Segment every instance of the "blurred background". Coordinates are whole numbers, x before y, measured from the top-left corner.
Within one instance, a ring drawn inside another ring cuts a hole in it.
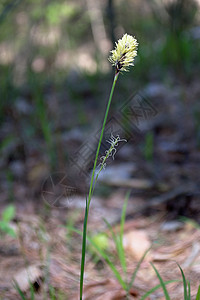
[[[116,90],[111,110],[110,117],[117,114],[121,106],[134,94],[144,95],[154,111],[153,117],[146,118],[141,110],[136,117],[132,114],[130,121],[139,129],[140,140],[135,143],[131,139],[123,148],[116,159],[135,161],[141,174],[144,165],[149,169],[150,174],[136,175],[131,176],[157,177],[167,184],[171,181],[176,185],[175,180],[190,181],[196,180],[199,159],[200,125],[199,82],[198,82],[200,40],[199,13],[199,2],[194,0],[184,1],[132,1],[72,1],[11,1],[2,0],[0,6],[0,127],[1,202],[24,200],[40,196],[43,182],[53,172],[67,172],[72,181],[77,181],[77,173],[70,175],[74,168],[70,160],[80,155],[80,146],[87,142],[90,148],[96,146],[97,140],[93,144],[92,137],[100,129],[105,107],[112,81],[113,71],[107,58],[116,41],[126,32],[136,37],[139,42],[138,56],[135,62],[135,67],[128,73],[121,75]],[[92,165],[86,160],[85,166],[80,166],[88,174]],[[133,112],[137,114],[137,106]]]
[[[0,0],[0,210],[4,209],[8,204],[14,205],[19,213],[30,212],[43,213],[46,218],[53,215],[57,216],[64,211],[55,208],[80,209],[83,213],[84,203],[84,196],[87,191],[98,136],[113,78],[114,70],[108,61],[108,57],[116,42],[125,33],[135,36],[139,42],[138,55],[135,60],[135,65],[130,71],[119,76],[110,111],[102,155],[109,146],[106,141],[111,133],[127,139],[127,143],[120,143],[115,159],[110,161],[101,175],[96,193],[101,209],[100,215],[107,214],[102,208],[110,207],[109,216],[114,212],[119,216],[123,202],[123,196],[127,189],[131,189],[134,206],[129,212],[129,218],[138,213],[149,215],[159,212],[164,213],[165,218],[174,219],[183,216],[200,221],[200,179],[199,175],[200,159],[200,88],[199,80],[200,60],[200,0],[125,0],[86,0],[82,1],[56,0]],[[124,107],[132,110],[122,115]],[[61,183],[64,184],[55,191],[54,187]],[[66,212],[62,220],[66,220]]]

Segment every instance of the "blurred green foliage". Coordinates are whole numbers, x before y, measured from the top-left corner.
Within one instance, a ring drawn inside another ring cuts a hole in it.
[[[193,111],[194,117],[195,129],[196,135],[197,147],[200,148],[200,107],[199,105],[194,108],[194,113]]]
[[[71,3],[50,3],[46,8],[46,15],[47,21],[51,24],[59,24],[63,19],[72,18],[76,16],[77,12],[77,8]]]
[[[151,161],[152,161],[153,157],[154,147],[154,136],[153,131],[152,133],[151,131],[147,133],[145,137],[144,151],[144,156],[146,160]]]
[[[155,0],[152,9],[155,21],[156,21],[157,25],[161,27],[161,34],[164,35],[163,43],[160,48],[161,48],[160,59],[161,57],[161,62],[165,67],[170,66],[176,69],[176,71],[188,72],[191,76],[190,68],[195,66],[193,62],[198,60],[199,43],[195,42],[192,38],[190,30],[193,26],[197,25],[195,18],[198,10],[198,6],[195,0],[176,0],[172,1],[167,1],[163,6],[163,10],[162,12],[158,6],[159,5],[155,5]],[[194,42],[198,47],[196,48],[192,46]]]
[[[13,219],[15,216],[15,206],[11,205],[9,205],[3,210],[0,221],[0,232],[4,235],[6,234],[11,236],[12,237],[16,237],[16,233],[14,229],[11,227],[10,223]]]

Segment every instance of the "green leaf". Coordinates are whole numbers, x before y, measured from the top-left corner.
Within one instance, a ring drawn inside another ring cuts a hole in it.
[[[159,280],[164,293],[165,297],[166,300],[170,300],[169,294],[168,293],[164,282],[158,271],[155,266],[151,263],[152,266]]]
[[[4,231],[7,229],[8,223],[3,221],[0,221],[0,228],[3,232]]]
[[[2,220],[6,222],[9,222],[14,218],[15,214],[15,206],[11,205],[10,205],[6,207],[2,213]]]
[[[8,226],[6,233],[12,237],[15,238],[17,237],[16,233],[13,228],[9,227]]]
[[[17,237],[16,233],[12,227],[6,222],[2,221],[0,221],[0,230],[6,234],[10,235],[10,236],[15,238],[16,237]]]

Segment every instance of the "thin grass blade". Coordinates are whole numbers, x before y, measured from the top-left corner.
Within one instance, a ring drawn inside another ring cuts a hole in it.
[[[109,258],[107,254],[98,247],[89,236],[86,236],[87,240],[94,246],[99,254],[106,262],[110,268],[113,272],[116,278],[121,285],[124,290],[128,289],[127,288],[126,284],[122,278],[120,274],[114,265]],[[71,230],[78,234],[82,236],[84,234],[79,230],[75,228],[71,227],[70,227]]]
[[[196,298],[195,300],[200,300],[200,285],[199,285],[197,293]]]
[[[123,263],[123,261],[121,260],[123,260],[121,252],[122,252],[120,242],[120,240],[119,236],[117,236],[114,232],[112,227],[109,222],[105,219],[103,219],[106,224],[112,235],[112,237],[113,241],[114,241],[118,256],[119,259],[122,267]]]
[[[140,300],[144,300],[157,290],[162,287],[161,284],[156,285],[154,288],[151,289],[143,295],[140,299]],[[165,281],[164,284],[167,285],[171,283],[177,282],[180,280],[171,280],[169,281]]]
[[[113,272],[116,278],[124,290],[128,289],[127,288],[126,284],[122,278],[120,274],[113,263],[112,263],[107,254],[98,247],[93,241],[90,237],[87,237],[87,238],[91,244],[95,247],[98,252],[104,259],[110,268]]]
[[[165,297],[166,300],[170,300],[170,297],[167,290],[164,282],[158,271],[155,266],[151,263],[152,266],[159,280],[164,293]]]
[[[118,246],[119,242],[118,241],[117,236],[114,232],[112,227],[108,221],[104,218],[103,219],[103,220],[106,224],[111,233],[112,237],[113,240],[117,249],[118,252]]]
[[[80,283],[80,300],[82,300],[83,292],[83,285],[84,275],[85,261],[86,245],[87,229],[88,210],[87,197],[86,198],[86,202],[85,213],[83,229],[82,242],[82,249],[81,266]]]
[[[124,227],[125,222],[127,206],[129,197],[130,196],[130,192],[131,191],[127,192],[123,206],[122,211],[120,225],[120,248],[119,246],[120,253],[119,251],[121,265],[124,272],[125,274],[127,270],[126,262],[126,259],[123,244]]]
[[[17,282],[15,280],[14,282],[14,286],[20,296],[22,300],[27,300],[25,296],[24,295],[24,294],[20,288]]]
[[[50,285],[49,288],[49,295],[51,300],[56,300],[56,293],[54,287]]]
[[[177,264],[181,272],[183,280],[184,292],[184,300],[190,300],[188,299],[187,288],[187,282],[183,271],[179,264]]]
[[[132,286],[136,277],[138,271],[140,267],[140,266],[142,263],[148,252],[150,251],[151,247],[148,249],[147,249],[139,261],[136,267],[136,268],[133,273],[131,277],[131,279],[128,287],[129,291]]]
[[[31,300],[34,300],[35,298],[35,293],[33,285],[29,280],[30,289],[31,293]]]
[[[189,281],[188,284],[188,300],[191,300],[191,286]]]

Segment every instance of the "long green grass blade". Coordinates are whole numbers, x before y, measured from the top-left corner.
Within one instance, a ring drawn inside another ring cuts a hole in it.
[[[90,185],[89,189],[88,202],[86,198],[86,207],[83,232],[82,251],[81,267],[80,286],[80,300],[82,300],[83,286],[84,269],[85,259],[86,247],[87,227],[87,223],[89,210],[90,204],[92,197],[93,191],[94,193],[93,187],[97,162],[102,141],[105,128],[108,115],[110,106],[111,104],[113,94],[115,87],[119,74],[119,72],[116,72],[114,78],[112,86],[105,113],[103,123],[99,140],[96,152],[95,160],[94,162]]]
[[[15,280],[14,282],[14,286],[20,296],[22,300],[27,300],[25,296],[24,295],[24,294],[20,288],[17,282]]]
[[[49,288],[49,295],[51,300],[56,300],[56,293],[54,287],[50,285]]]
[[[116,278],[121,285],[124,290],[128,289],[127,288],[126,284],[122,278],[120,274],[113,263],[111,261],[106,253],[96,245],[90,237],[87,237],[87,238],[91,244],[95,247],[97,251],[104,259],[110,268],[113,272]]]
[[[112,238],[115,244],[119,260],[123,270],[124,272],[123,265],[123,257],[122,250],[120,242],[120,237],[114,233],[114,232],[111,226],[107,220],[105,219],[103,219],[110,231],[112,235]]]
[[[189,281],[188,284],[188,300],[191,300],[191,286]]]
[[[31,293],[31,300],[34,300],[35,298],[35,293],[33,285],[29,280],[30,289]]]
[[[140,299],[140,300],[144,300],[157,290],[162,287],[161,284],[156,285],[154,288],[151,289],[143,295]],[[171,283],[177,282],[180,280],[171,280],[169,281],[165,281],[164,284],[167,285]]]
[[[177,264],[181,272],[183,280],[184,292],[184,300],[189,300],[187,292],[187,282],[183,271],[179,264]]]
[[[106,262],[110,268],[113,272],[116,278],[121,285],[124,290],[126,290],[126,284],[122,278],[120,274],[114,265],[109,258],[107,254],[98,247],[89,236],[86,236],[87,240],[94,246],[99,254]],[[71,230],[78,234],[82,236],[82,232],[76,228],[70,227]]]
[[[124,227],[126,215],[126,211],[129,197],[130,196],[130,192],[131,191],[127,192],[123,206],[122,211],[120,225],[120,245],[119,250],[120,248],[119,256],[120,254],[120,260],[124,273],[126,273],[127,269],[126,263],[126,259],[123,244]]]
[[[148,249],[147,249],[139,261],[136,267],[136,268],[133,273],[131,277],[131,279],[128,287],[129,291],[132,286],[136,277],[136,276],[141,264],[149,251],[150,251],[151,247]]]
[[[117,249],[118,251],[118,241],[117,236],[114,232],[111,225],[110,224],[104,217],[103,220],[106,224],[112,235],[112,238],[114,242]]]
[[[130,193],[131,192],[128,192],[125,199],[122,211],[121,219],[120,224],[120,234],[119,236],[115,234],[111,226],[107,220],[105,218],[104,221],[111,232],[113,240],[115,244],[120,262],[122,268],[124,273],[126,274],[127,267],[126,266],[126,261],[124,249],[123,244],[124,225],[125,221],[126,211],[128,200]]]
[[[199,285],[197,293],[196,298],[195,300],[200,300],[200,285]]]
[[[80,300],[82,300],[83,292],[83,285],[84,275],[85,261],[86,245],[87,229],[88,210],[87,197],[86,198],[86,204],[85,211],[84,224],[83,228],[82,245],[82,249],[81,266],[80,283]]]
[[[169,294],[168,293],[164,282],[158,271],[155,266],[151,263],[152,266],[159,280],[164,293],[165,297],[166,300],[170,300]]]

